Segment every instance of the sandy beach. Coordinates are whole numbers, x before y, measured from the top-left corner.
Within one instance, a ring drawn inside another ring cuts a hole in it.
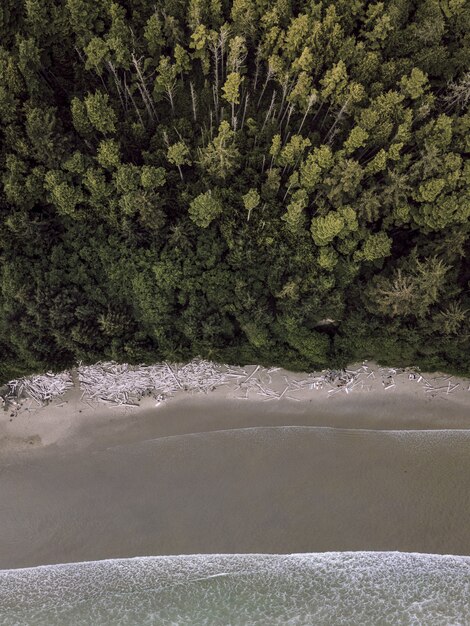
[[[47,406],[32,409],[30,401],[2,413],[0,427],[0,569],[109,558],[171,554],[264,552],[279,553],[360,550],[391,550],[470,555],[470,395],[467,381],[460,380],[454,393],[428,394],[414,381],[402,375],[402,382],[386,392],[378,374],[374,385],[347,393],[329,393],[330,389],[299,390],[297,395],[268,402],[256,396],[241,400],[235,386],[220,387],[206,395],[180,394],[157,407],[153,398],[143,398],[138,409],[110,407],[81,401],[80,389],[74,388]],[[280,381],[297,373],[275,372]]]

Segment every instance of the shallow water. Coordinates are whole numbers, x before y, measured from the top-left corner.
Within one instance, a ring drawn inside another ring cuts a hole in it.
[[[0,572],[0,625],[95,625],[119,624],[196,626],[201,625],[270,625],[330,625],[373,624],[445,626],[470,624],[470,558],[402,553],[334,553],[283,555],[209,555],[154,557],[60,565]]]

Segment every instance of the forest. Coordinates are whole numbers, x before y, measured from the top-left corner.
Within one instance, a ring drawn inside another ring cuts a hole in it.
[[[109,359],[131,363],[177,362],[198,356],[219,362],[275,364],[295,371],[339,367],[360,359],[376,359],[379,363],[466,374],[470,373],[470,3],[465,0],[77,0],[2,0],[0,11],[0,383],[20,375]]]

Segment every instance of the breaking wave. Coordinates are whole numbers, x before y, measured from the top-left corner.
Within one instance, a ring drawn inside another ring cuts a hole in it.
[[[449,556],[394,552],[331,552],[327,553],[281,555],[252,554],[143,557],[45,566],[33,568],[0,571],[0,624],[4,626],[16,624],[33,625],[129,624],[216,625],[277,625],[424,624],[428,626],[470,623],[470,557]]]

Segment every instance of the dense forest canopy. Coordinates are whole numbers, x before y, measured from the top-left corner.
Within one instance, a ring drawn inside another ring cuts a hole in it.
[[[380,362],[459,372],[470,372],[469,268],[470,196],[470,3],[463,0],[139,0],[2,0],[0,11],[0,379],[5,380],[17,374],[105,359],[130,362],[181,361],[197,355],[219,361],[268,363],[298,369],[340,366],[359,358],[376,358]]]

